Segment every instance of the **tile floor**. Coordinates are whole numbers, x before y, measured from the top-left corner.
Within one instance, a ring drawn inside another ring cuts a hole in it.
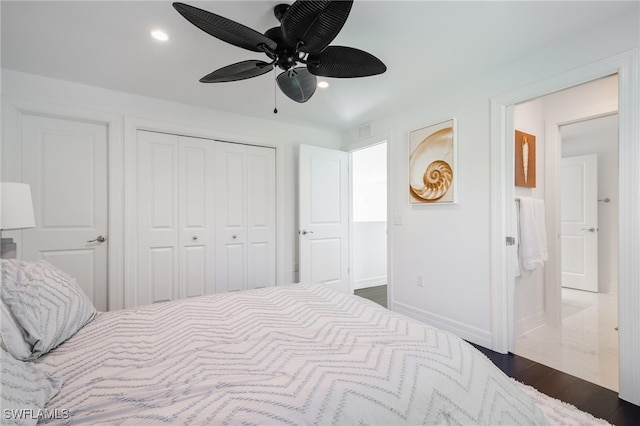
[[[606,293],[594,293],[572,289],[562,288],[563,327],[554,327],[545,325],[517,338],[515,344],[515,353],[521,356],[618,392],[618,333],[615,329],[618,325],[617,295]]]

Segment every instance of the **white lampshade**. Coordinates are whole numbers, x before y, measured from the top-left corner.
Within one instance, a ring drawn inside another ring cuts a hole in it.
[[[29,184],[8,182],[2,182],[0,192],[1,203],[0,230],[10,230],[31,228],[35,228],[35,221],[32,201],[30,188]]]

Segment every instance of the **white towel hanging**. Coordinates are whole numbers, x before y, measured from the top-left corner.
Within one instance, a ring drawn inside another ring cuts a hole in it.
[[[544,204],[541,199],[539,203],[528,197],[519,197],[519,240],[520,256],[522,263],[522,268],[527,271],[530,271],[543,266],[548,256],[546,246],[546,230],[544,224]],[[536,210],[541,211],[536,217]]]

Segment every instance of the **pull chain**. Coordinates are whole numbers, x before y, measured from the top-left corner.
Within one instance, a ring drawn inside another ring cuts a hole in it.
[[[277,106],[277,96],[276,83],[277,77],[276,75],[277,71],[275,66],[274,68],[274,108],[273,113],[276,114],[278,113]]]

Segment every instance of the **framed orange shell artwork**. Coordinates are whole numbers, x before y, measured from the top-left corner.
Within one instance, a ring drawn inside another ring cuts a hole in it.
[[[417,130],[411,131],[409,135],[409,185],[410,201],[411,205],[430,204],[452,204],[457,202],[456,195],[457,178],[456,173],[456,119],[450,119]]]
[[[516,130],[515,133],[515,185],[523,187],[534,188],[536,187],[536,137],[537,136]]]

